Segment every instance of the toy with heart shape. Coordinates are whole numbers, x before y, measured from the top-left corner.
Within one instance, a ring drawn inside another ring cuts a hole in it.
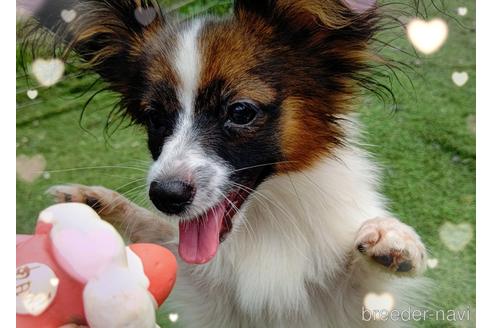
[[[168,296],[175,283],[177,267],[176,260],[172,253],[163,247],[152,244],[132,244],[126,248],[122,238],[112,226],[103,220],[87,205],[74,203],[68,203],[51,206],[40,213],[34,235],[17,235],[16,303],[17,327],[60,327],[67,324],[86,325],[92,328],[115,327],[126,327],[155,328],[155,310]]]

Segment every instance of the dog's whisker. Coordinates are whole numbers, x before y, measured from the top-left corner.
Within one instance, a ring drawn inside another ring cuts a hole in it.
[[[145,188],[147,186],[146,182],[145,184],[142,184],[132,188],[126,191],[121,193],[122,195],[126,197],[126,196],[131,195],[131,193],[135,192],[139,192],[141,188]]]
[[[144,168],[148,169],[148,168],[152,163],[146,160],[134,159],[128,162],[128,163],[135,166],[142,166],[142,168]]]
[[[324,190],[315,182],[304,172],[301,171],[301,173],[305,178],[308,182],[315,186],[321,194],[327,197],[329,197],[328,196],[325,190]]]
[[[279,219],[272,209],[266,203],[265,205],[265,200],[260,199],[256,196],[260,194],[256,194],[251,196],[255,199],[267,209],[271,216],[274,220],[277,228],[281,230],[283,230],[284,225],[282,225]],[[289,242],[290,240],[289,245],[294,248],[293,249],[297,251],[299,255],[309,262],[313,263],[313,260],[310,258],[301,250],[296,246],[297,244],[295,240],[287,233],[288,234],[284,234],[284,235]],[[298,230],[300,229],[294,224]],[[270,204],[271,203],[273,202],[268,200]],[[305,239],[303,235],[302,237],[304,239]]]
[[[245,167],[234,170],[233,169],[232,173],[242,172],[241,171],[267,166],[279,164],[293,163],[297,161],[276,161],[278,162],[274,162],[261,164]]]
[[[256,236],[254,232],[254,229],[249,221],[248,217],[244,214],[246,213],[240,213],[238,208],[238,212],[241,217],[245,223],[245,226],[248,231],[251,235],[254,242],[256,240]],[[237,195],[244,201],[248,198],[246,197],[244,197],[240,194]],[[248,197],[250,194],[251,193],[247,191],[243,188],[244,191],[248,192]],[[241,188],[240,186],[239,188]]]
[[[112,203],[108,203],[103,207],[99,209],[98,208],[98,212],[102,213],[111,206],[115,206],[116,205]],[[140,185],[136,187],[130,189],[130,191],[136,189],[144,187],[146,184],[142,185]],[[140,179],[132,182],[133,183],[137,182],[142,179]],[[121,195],[125,195],[125,193],[124,192],[120,192]],[[119,201],[122,202],[123,202],[123,200]],[[129,185],[128,183],[127,185]],[[128,190],[127,192],[129,192]]]
[[[48,170],[45,172],[54,173],[60,173],[76,171],[85,170],[107,169],[123,169],[139,171],[143,172],[147,172],[147,170],[142,168],[126,166],[112,165],[104,165],[102,166],[82,167],[64,169],[54,170]]]
[[[126,187],[135,183],[138,182],[145,180],[147,179],[145,178],[140,178],[136,179],[121,186],[113,190],[120,192],[120,190],[121,190]],[[143,186],[145,186],[144,184]]]
[[[246,227],[247,230],[251,229],[251,234],[253,238],[255,238],[254,234],[254,230],[246,215],[244,213],[240,213],[240,214],[243,219],[245,223]],[[251,195],[251,191],[249,191],[241,186],[240,185],[236,185],[236,187],[248,193],[248,196]],[[239,194],[239,198],[240,197],[245,201],[247,197],[243,197],[243,196]],[[238,212],[239,214],[239,210],[238,208]],[[248,227],[249,225],[249,229]]]
[[[295,222],[295,218],[285,209],[267,196],[253,189],[238,183],[234,182],[232,183],[238,187],[245,188],[250,190],[250,195],[257,200],[259,200],[258,196],[264,197],[263,199],[277,208],[281,211],[294,227],[297,231],[299,236],[304,240],[305,246],[309,244],[307,239],[305,235],[303,234],[301,230]],[[278,220],[278,219],[269,206],[265,206],[276,220],[279,227],[283,227]],[[308,260],[313,261],[305,255],[302,251],[298,249],[299,253]],[[294,245],[297,243],[291,243]]]
[[[295,218],[288,211],[278,204],[278,202],[271,199],[267,196],[262,193],[250,188],[243,185],[243,187],[250,189],[253,194],[256,195],[263,197],[263,198],[274,206],[278,208],[291,222],[301,235],[304,236],[301,232],[300,228],[299,228],[295,222]],[[306,244],[308,244],[308,242],[304,237]]]
[[[142,206],[146,208],[150,208],[151,206],[146,190],[141,190],[143,191],[136,191],[133,193],[129,194],[129,199],[133,201],[133,202]]]
[[[305,218],[310,219],[305,207],[301,200],[301,199],[296,187],[295,186],[290,174],[288,174],[288,177],[293,189],[296,196],[298,202],[304,213]]]
[[[219,190],[219,193],[223,196],[225,200],[227,200],[234,209],[236,212],[236,214],[239,214],[244,220],[245,218],[245,225],[246,229],[251,236],[254,242],[255,238],[253,230],[250,231],[247,224],[247,220],[245,215],[242,215],[242,213],[240,213],[240,209],[225,195],[221,192]],[[241,197],[244,201],[244,198],[240,196]]]

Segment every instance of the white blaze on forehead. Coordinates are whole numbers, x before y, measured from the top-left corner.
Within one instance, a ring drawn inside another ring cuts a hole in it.
[[[175,54],[175,58],[174,67],[178,76],[179,81],[178,90],[178,96],[181,104],[186,114],[192,114],[193,110],[193,105],[195,94],[198,84],[201,66],[200,55],[198,47],[198,38],[202,23],[200,21],[196,21],[178,36],[177,50]]]
[[[177,173],[186,174],[183,170],[183,163],[190,162],[190,157],[194,157],[194,162],[198,163],[201,152],[196,142],[193,132],[193,124],[194,100],[198,86],[201,66],[201,58],[198,43],[200,30],[202,25],[202,21],[196,21],[183,29],[178,36],[172,62],[173,67],[177,76],[178,82],[176,86],[176,91],[180,105],[178,117],[174,127],[172,135],[164,142],[162,151],[158,159],[153,167],[154,175],[151,171],[151,178],[155,175],[164,174],[169,176],[173,176]]]
[[[196,21],[185,29],[178,37],[176,49],[173,63],[178,79],[177,94],[181,107],[173,134],[169,140],[164,146],[161,156],[170,157],[177,156],[181,153],[186,152],[186,148],[190,148],[193,141],[193,137],[192,133],[193,127],[193,114],[194,100],[199,79],[200,71],[200,55],[198,47],[198,42],[199,32],[202,24],[201,21]]]

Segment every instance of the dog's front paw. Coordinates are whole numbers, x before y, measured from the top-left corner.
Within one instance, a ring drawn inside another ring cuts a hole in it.
[[[108,214],[115,209],[113,208],[122,202],[120,201],[121,196],[117,193],[104,187],[96,186],[87,186],[75,184],[70,185],[60,185],[54,186],[48,189],[47,193],[54,197],[55,202],[60,203],[74,202],[79,203],[83,203],[88,205],[101,215],[104,214]]]
[[[422,273],[426,267],[426,249],[416,232],[409,226],[393,218],[376,218],[364,222],[357,235],[355,246],[360,253],[393,272],[414,275]]]

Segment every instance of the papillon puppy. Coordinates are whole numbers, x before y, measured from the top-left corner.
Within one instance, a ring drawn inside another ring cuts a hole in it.
[[[370,80],[370,64],[380,59],[371,52],[371,42],[379,21],[377,4],[358,11],[354,0],[236,0],[231,17],[204,17],[181,21],[168,16],[151,0],[80,0],[69,2],[77,16],[73,21],[53,24],[55,15],[45,8],[38,15],[65,45],[65,53],[75,51],[89,69],[99,74],[111,90],[120,95],[122,110],[148,133],[148,147],[153,161],[148,174],[148,195],[155,208],[150,210],[139,207],[115,192],[104,188],[77,185],[57,186],[50,190],[57,200],[83,202],[92,206],[107,220],[123,230],[133,242],[160,243],[172,249],[180,261],[179,278],[167,306],[177,313],[182,327],[216,328],[225,327],[399,327],[407,323],[397,317],[399,310],[421,305],[415,303],[426,284],[418,277],[426,268],[426,250],[417,233],[388,212],[385,199],[379,192],[380,171],[368,153],[358,146],[360,128],[353,109],[361,84]]]

